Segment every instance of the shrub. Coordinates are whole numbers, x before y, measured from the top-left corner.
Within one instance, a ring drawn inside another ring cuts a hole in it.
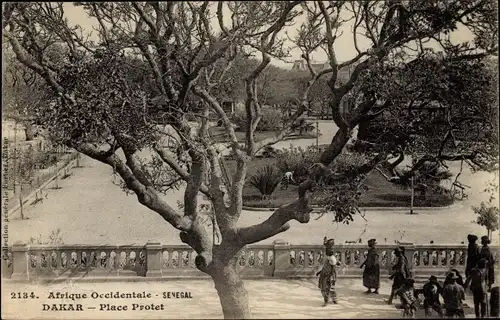
[[[277,158],[276,164],[279,169],[282,173],[290,171],[294,173],[294,179],[299,183],[303,181],[309,176],[310,172],[310,168],[319,158],[319,154],[315,147],[310,147],[306,149],[294,147],[291,145],[289,149],[284,149],[281,153],[277,155],[276,160]]]
[[[363,165],[368,162],[368,160],[365,155],[355,152],[343,152],[337,156],[330,165],[330,168],[335,172],[341,173],[354,171],[355,170]]]
[[[283,116],[279,110],[273,109],[262,109],[262,116],[257,126],[256,131],[276,131],[282,128],[283,124]],[[246,119],[246,111],[238,109],[235,113],[233,117],[233,121],[237,126],[239,131],[245,131],[247,126]]]
[[[275,158],[280,152],[280,150],[275,148],[271,146],[267,146],[263,149],[262,154],[262,156],[265,158]]]
[[[273,193],[280,182],[282,176],[280,172],[275,167],[271,165],[267,165],[261,169],[249,179],[249,183],[259,191],[263,197],[269,196]]]

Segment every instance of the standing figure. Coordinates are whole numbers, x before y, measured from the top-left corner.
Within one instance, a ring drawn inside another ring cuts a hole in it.
[[[318,286],[320,290],[324,300],[324,307],[328,304],[330,297],[333,303],[337,305],[337,297],[335,287],[337,277],[336,270],[336,266],[340,264],[335,257],[333,249],[326,249],[326,256],[322,267],[320,271],[316,273],[316,276],[319,276]]]
[[[428,281],[423,287],[424,302],[425,316],[431,318],[433,310],[437,312],[440,317],[444,316],[443,315],[442,306],[440,302],[439,297],[443,293],[443,289],[435,276],[431,276]]]
[[[449,275],[449,283],[443,287],[443,297],[445,309],[446,310],[445,315],[447,317],[455,317],[464,318],[465,316],[463,308],[463,301],[465,298],[465,292],[463,287],[457,283],[458,276],[453,272]]]
[[[455,282],[459,285],[463,287],[464,286],[464,282],[462,277],[460,273],[457,269],[454,268],[450,270],[445,279],[445,281],[443,285],[443,289],[447,284],[451,283],[451,278],[454,274],[457,278]]]
[[[388,301],[387,302],[388,304],[392,304],[392,301],[395,295],[396,290],[398,290],[403,284],[405,279],[409,278],[408,268],[406,265],[406,261],[403,256],[400,248],[396,248],[394,251],[396,258],[396,262],[392,268],[392,273],[389,279],[393,280],[393,284],[391,289],[391,293]]]
[[[489,300],[490,308],[490,314],[489,316],[493,318],[497,318],[500,316],[499,312],[500,296],[500,289],[498,286],[494,286],[496,287],[491,288],[490,295],[490,302]]]
[[[467,277],[464,287],[466,289],[469,285],[473,295],[474,307],[476,318],[483,318],[486,316],[487,300],[487,282],[488,284],[486,265],[487,263],[485,259],[480,259],[477,264],[477,267],[473,268],[470,272],[469,277]]]
[[[368,290],[365,292],[369,294],[372,292],[371,289],[374,289],[373,293],[378,294],[378,290],[380,286],[380,275],[379,256],[375,247],[376,243],[376,239],[369,239],[368,244],[369,250],[365,261],[361,264],[360,268],[365,267],[363,274],[363,284]]]
[[[467,259],[466,263],[465,276],[468,277],[471,270],[476,267],[478,260],[479,260],[480,250],[479,246],[476,242],[478,238],[477,236],[470,234],[467,237],[469,244],[468,243]]]
[[[405,271],[407,275],[407,277],[411,277],[410,265],[405,253],[405,247],[403,246],[399,246],[399,248],[400,250],[405,263],[405,265],[404,263],[406,269]]]
[[[418,305],[418,301],[415,296],[414,287],[414,279],[404,279],[402,286],[395,291],[395,295],[399,296],[403,309],[403,318],[409,317],[414,318]]]
[[[334,242],[335,244],[334,239],[329,239],[325,236],[323,240],[324,242],[325,250],[333,250]]]
[[[486,236],[482,236],[481,239],[482,249],[481,247],[479,259],[485,259],[487,262],[486,269],[487,267],[488,281],[488,289],[491,289],[492,286],[495,281],[494,266],[494,262],[495,264],[494,258],[489,246],[490,242],[489,238]]]

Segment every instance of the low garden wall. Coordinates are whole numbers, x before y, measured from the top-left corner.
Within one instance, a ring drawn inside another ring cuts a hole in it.
[[[144,245],[120,246],[64,245],[60,246],[15,244],[3,253],[3,277],[21,281],[66,279],[71,278],[83,280],[121,280],[125,279],[136,280],[145,279],[204,278],[209,277],[197,269],[194,262],[196,254],[193,249],[185,245],[165,245],[155,242],[149,242]],[[244,248],[239,258],[240,273],[245,278],[300,278],[315,277],[315,273],[322,262],[324,249],[323,245],[295,245],[277,240],[273,245],[252,245]],[[463,245],[421,245],[405,244],[406,253],[416,278],[428,278],[431,274],[441,278],[453,267],[461,271],[465,269],[467,247]],[[363,271],[359,267],[364,260],[367,253],[366,245],[346,244],[335,246],[335,254],[346,266],[339,271],[339,277],[361,277]],[[394,245],[380,245],[376,248],[379,252],[382,276],[387,277],[394,261]],[[497,263],[499,247],[492,247]]]

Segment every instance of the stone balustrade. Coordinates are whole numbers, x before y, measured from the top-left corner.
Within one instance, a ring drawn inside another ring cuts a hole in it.
[[[76,278],[100,279],[109,278],[121,279],[129,277],[153,279],[190,278],[209,277],[197,269],[195,265],[196,251],[185,245],[163,245],[157,242],[151,241],[142,246],[107,246],[65,245],[59,246],[14,244],[3,255],[3,277],[15,280],[34,280]],[[270,245],[251,245],[244,248],[240,253],[238,260],[241,275],[245,278],[263,278],[270,277],[281,278],[314,277],[321,266],[324,256],[324,247],[320,245],[294,245],[279,240]],[[415,277],[427,277],[431,274],[442,276],[453,267],[461,271],[465,269],[467,246],[463,245],[445,245],[441,244],[423,245],[415,245],[406,243],[405,252]],[[368,246],[360,244],[342,244],[334,246],[335,255],[343,264],[339,271],[339,276],[360,277],[363,271],[359,267],[366,257]],[[394,251],[395,245],[377,245],[382,276],[388,276],[395,260]],[[490,247],[498,264],[499,247]]]

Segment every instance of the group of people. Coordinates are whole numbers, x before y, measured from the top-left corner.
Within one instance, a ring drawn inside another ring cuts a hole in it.
[[[493,287],[495,281],[494,268],[494,258],[489,246],[490,241],[487,236],[481,237],[481,248],[476,242],[479,238],[474,235],[468,235],[469,242],[465,274],[465,282],[457,269],[450,270],[442,286],[436,276],[431,276],[421,289],[416,289],[409,262],[405,254],[405,248],[401,246],[397,247],[394,252],[396,258],[392,268],[390,278],[393,282],[390,295],[386,303],[391,304],[395,297],[399,297],[403,311],[403,316],[413,317],[419,305],[418,293],[422,293],[424,298],[423,304],[426,317],[432,316],[433,310],[441,317],[464,317],[463,303],[466,289],[470,288],[473,297],[475,314],[477,318],[487,316],[498,317],[499,309],[499,286]],[[327,240],[325,236],[324,243],[326,257],[321,269],[316,274],[319,278],[318,286],[320,289],[326,306],[331,298],[333,303],[337,304],[337,296],[335,288],[337,277],[336,267],[344,264],[334,256],[333,239]],[[363,275],[363,284],[367,289],[366,294],[378,294],[380,286],[380,274],[379,255],[375,247],[377,239],[369,239],[368,244],[369,249],[365,260],[359,267],[364,268]],[[488,302],[487,295],[488,291],[491,297]],[[443,306],[440,301],[440,295],[443,299]]]

